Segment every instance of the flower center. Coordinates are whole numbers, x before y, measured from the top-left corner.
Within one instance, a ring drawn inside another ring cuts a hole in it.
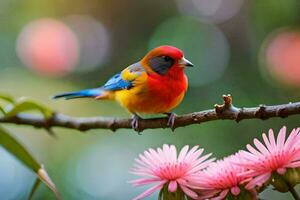
[[[162,179],[169,180],[175,180],[181,178],[186,174],[188,170],[190,165],[186,163],[182,162],[178,163],[165,163],[160,167],[154,170],[154,173]]]

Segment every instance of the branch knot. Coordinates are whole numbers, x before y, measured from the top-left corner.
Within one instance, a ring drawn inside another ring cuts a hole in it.
[[[266,111],[267,107],[266,105],[262,104],[260,104],[258,109],[255,113],[255,115],[256,117],[261,119],[264,120],[268,119],[269,117]]]
[[[229,93],[228,95],[224,95],[222,96],[223,98],[223,103],[222,105],[216,104],[215,103],[214,109],[215,107],[215,112],[219,115],[220,115],[226,111],[231,109],[233,107],[232,104],[232,97]]]

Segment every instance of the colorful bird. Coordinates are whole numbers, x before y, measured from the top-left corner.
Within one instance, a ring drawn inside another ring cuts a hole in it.
[[[122,72],[115,75],[111,78],[102,86],[98,88],[84,90],[76,92],[64,93],[54,96],[55,99],[60,98],[70,99],[90,97],[100,100],[108,99],[117,101],[119,104],[133,114],[132,123],[132,128],[137,131],[139,131],[139,120],[141,117],[137,114],[167,114],[169,118],[168,121],[168,126],[173,128],[175,122],[176,114],[171,112],[183,99],[188,87],[188,81],[184,71],[185,67],[190,67],[194,66],[191,62],[184,58],[183,52],[176,47],[164,45],[153,49],[140,61],[125,68]]]

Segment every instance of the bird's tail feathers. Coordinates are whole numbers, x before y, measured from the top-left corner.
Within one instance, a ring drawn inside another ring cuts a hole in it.
[[[92,89],[89,89],[83,90],[76,92],[63,93],[53,96],[53,99],[56,99],[63,98],[67,100],[71,99],[80,98],[94,98],[101,95],[104,91],[103,88],[96,88]]]

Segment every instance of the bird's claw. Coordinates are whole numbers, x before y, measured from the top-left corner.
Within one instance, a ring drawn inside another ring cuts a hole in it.
[[[133,115],[131,123],[132,129],[134,129],[137,133],[138,131],[139,136],[140,135],[140,131],[141,132],[139,128],[139,120],[142,118],[140,117],[139,116],[135,114],[136,115]]]
[[[167,126],[171,128],[173,132],[175,130],[175,126],[174,128],[176,117],[178,116],[174,113],[167,113],[168,117],[168,119]]]

